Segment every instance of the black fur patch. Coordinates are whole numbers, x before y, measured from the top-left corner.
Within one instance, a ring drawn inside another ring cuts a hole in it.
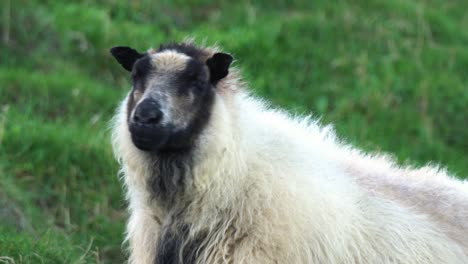
[[[174,205],[179,194],[184,193],[185,184],[191,175],[192,161],[189,150],[185,151],[179,151],[159,152],[154,154],[154,163],[153,167],[155,176],[149,179],[148,185],[153,196],[155,198],[167,209]]]
[[[175,221],[164,227],[158,240],[156,255],[154,263],[157,264],[193,264],[204,251],[204,243],[207,238],[207,233],[205,232],[198,234],[194,236],[190,236],[190,225],[185,223],[179,223]],[[176,216],[175,219],[181,219],[181,216]]]

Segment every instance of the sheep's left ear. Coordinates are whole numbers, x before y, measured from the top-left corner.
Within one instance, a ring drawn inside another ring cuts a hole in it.
[[[123,46],[118,46],[110,49],[110,51],[113,56],[118,62],[120,64],[128,71],[132,71],[133,66],[134,64],[137,60],[145,55],[140,53],[136,50],[129,47]]]
[[[209,69],[210,73],[210,82],[214,85],[220,80],[227,76],[229,72],[229,67],[233,60],[233,58],[231,55],[224,53],[215,53],[212,57],[207,60],[206,63]]]

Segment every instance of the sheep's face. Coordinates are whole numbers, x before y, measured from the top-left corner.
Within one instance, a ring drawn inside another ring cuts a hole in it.
[[[228,74],[228,68],[233,59],[229,54],[217,53],[210,57],[205,51],[186,44],[172,44],[163,46],[158,51],[141,54],[129,47],[116,47],[111,49],[111,53],[124,68],[131,72],[133,85],[127,99],[127,122],[132,140],[135,146],[143,151],[177,151],[189,149],[193,144],[209,120],[217,82]]]

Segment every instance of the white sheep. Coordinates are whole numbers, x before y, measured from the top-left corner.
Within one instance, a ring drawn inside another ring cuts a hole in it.
[[[122,103],[114,120],[113,135],[114,152],[120,162],[129,205],[130,217],[127,228],[130,253],[129,262],[133,264],[154,263],[457,263],[468,263],[468,184],[450,176],[443,170],[429,166],[418,169],[398,167],[391,159],[380,155],[368,155],[338,140],[330,127],[322,127],[314,120],[296,117],[272,108],[246,91],[235,70],[229,68],[233,57],[214,48],[197,47],[187,43],[163,45],[157,50],[140,53],[128,47],[116,47],[110,50],[119,63],[132,74],[133,88]]]

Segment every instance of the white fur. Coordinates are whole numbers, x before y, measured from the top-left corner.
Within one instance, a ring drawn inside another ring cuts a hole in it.
[[[468,263],[468,184],[455,179],[434,167],[425,167],[420,169],[400,168],[390,159],[377,155],[370,156],[338,141],[331,127],[322,127],[314,120],[307,118],[295,118],[281,111],[273,110],[260,100],[247,94],[235,76],[234,71],[219,83],[210,121],[200,136],[194,154],[193,180],[188,183],[187,192],[192,202],[187,209],[187,221],[192,222],[193,234],[202,229],[212,232],[210,241],[204,241],[206,250],[197,258],[197,263],[462,263]],[[168,215],[156,201],[150,199],[145,182],[149,176],[150,159],[132,144],[126,123],[126,99],[116,116],[113,134],[114,150],[121,165],[129,202],[130,218],[126,229],[130,247],[130,264],[153,264],[160,225]]]

